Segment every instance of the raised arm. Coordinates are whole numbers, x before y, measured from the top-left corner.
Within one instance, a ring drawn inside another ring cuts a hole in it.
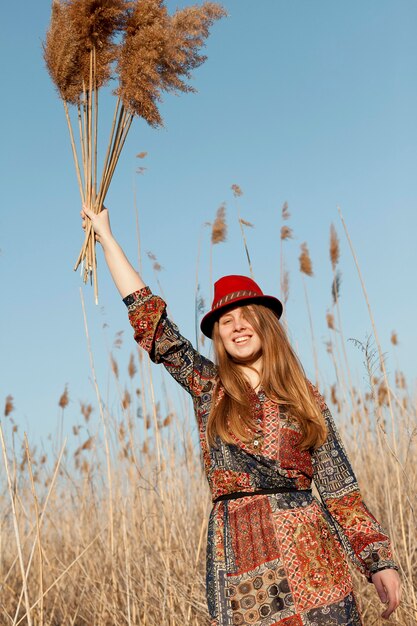
[[[173,378],[180,384],[196,399],[207,391],[211,393],[216,375],[216,368],[212,362],[195,350],[190,342],[182,336],[174,323],[167,318],[165,301],[152,293],[132,266],[112,234],[109,219],[108,210],[104,209],[97,215],[85,206],[81,212],[83,229],[87,228],[88,220],[91,220],[96,239],[102,246],[107,264],[115,284],[128,308],[129,319],[135,333],[135,340],[148,352],[154,363],[162,363]]]
[[[92,210],[84,206],[81,212],[83,230],[85,229],[89,220],[91,220],[96,239],[102,246],[107,264],[114,282],[123,299],[130,294],[144,288],[145,284],[139,275],[130,263],[114,237],[111,230],[108,210],[104,208],[99,214],[95,214]]]

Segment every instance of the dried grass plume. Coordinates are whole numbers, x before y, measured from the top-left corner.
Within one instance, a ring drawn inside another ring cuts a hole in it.
[[[64,391],[60,397],[58,404],[62,409],[65,409],[66,407],[69,403],[68,389],[66,385]]]
[[[13,399],[14,400],[12,395],[7,395],[5,403],[4,416],[9,416],[15,408]]]
[[[337,271],[332,281],[331,290],[333,302],[335,303],[339,300],[340,296],[341,279],[341,275],[340,271]]]
[[[96,66],[95,79],[96,88],[100,88],[110,80],[112,73],[112,65],[117,55],[117,48],[114,42],[116,36],[121,33],[125,22],[128,3],[124,0],[69,0],[65,2],[61,0],[53,0],[51,19],[44,46],[44,57],[48,71],[62,99],[73,104],[78,104],[90,81],[90,54],[94,48]]]
[[[217,244],[226,241],[227,233],[226,214],[226,210],[224,202],[218,209],[216,215],[212,228],[212,232],[211,237],[212,244]]]
[[[235,197],[239,197],[243,195],[243,193],[240,187],[236,184],[232,184],[231,187],[232,190]]]
[[[333,224],[331,224],[330,229],[330,257],[332,265],[334,271],[339,261],[340,255],[340,250],[339,239],[335,228]]]
[[[170,16],[162,0],[143,0],[133,3],[133,8],[127,19],[124,39],[118,59],[117,68],[120,83],[116,92],[121,98],[126,109],[133,114],[143,117],[150,126],[157,127],[162,125],[162,117],[158,108],[162,92],[194,92],[194,88],[185,81],[191,79],[191,72],[207,59],[198,53],[209,33],[209,29],[216,20],[226,15],[225,10],[217,3],[208,2],[200,6],[192,6],[176,11],[174,15]]]
[[[292,239],[293,237],[293,230],[289,227],[285,225],[281,227],[281,231],[280,236],[283,241],[288,239]]]
[[[301,252],[299,257],[300,267],[300,271],[305,274],[309,276],[313,276],[312,262],[311,260],[306,242],[301,244]]]
[[[328,312],[326,314],[326,319],[327,325],[329,329],[335,330],[334,317],[334,316],[332,313]]]
[[[284,220],[288,220],[290,217],[290,213],[288,207],[288,203],[286,200],[283,204],[282,209],[282,219]]]

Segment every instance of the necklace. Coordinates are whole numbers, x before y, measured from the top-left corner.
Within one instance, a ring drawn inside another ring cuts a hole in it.
[[[255,437],[252,442],[253,447],[258,450],[259,449],[261,449],[264,442],[264,439],[263,434],[257,432]]]

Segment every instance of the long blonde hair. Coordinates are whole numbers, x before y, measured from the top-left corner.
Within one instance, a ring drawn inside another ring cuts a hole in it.
[[[320,446],[326,439],[327,431],[323,416],[307,380],[302,366],[291,345],[284,329],[275,313],[269,308],[259,304],[242,305],[242,311],[245,318],[252,326],[261,339],[262,345],[262,370],[260,383],[266,395],[275,402],[284,406],[300,425],[302,436],[299,447],[302,451]],[[212,337],[220,382],[225,394],[219,397],[219,386],[217,386],[207,425],[207,438],[209,445],[213,445],[217,436],[227,443],[233,443],[233,435],[245,443],[252,439],[248,436],[248,428],[253,434],[257,428],[251,412],[248,390],[248,382],[243,373],[242,367],[226,352],[219,331],[219,322],[215,321]]]

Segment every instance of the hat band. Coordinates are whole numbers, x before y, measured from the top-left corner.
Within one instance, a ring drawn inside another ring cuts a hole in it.
[[[249,290],[240,290],[242,291],[233,292],[225,296],[219,300],[213,305],[212,309],[213,311],[226,304],[237,299],[248,297],[258,297],[262,295],[258,292],[253,291]]]

